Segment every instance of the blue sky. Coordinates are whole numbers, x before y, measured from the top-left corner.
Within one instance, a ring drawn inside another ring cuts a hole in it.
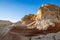
[[[13,22],[19,21],[24,15],[31,14],[36,14],[36,13],[41,5],[44,4],[49,4],[47,3],[51,4],[55,4],[59,6],[60,6],[60,0],[0,0],[0,20],[9,20]]]

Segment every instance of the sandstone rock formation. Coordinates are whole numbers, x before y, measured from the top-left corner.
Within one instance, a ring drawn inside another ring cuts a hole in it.
[[[40,30],[46,30],[51,24],[51,26],[55,26],[55,23],[59,23],[60,21],[60,7],[50,4],[46,4],[48,5],[42,5],[44,6],[40,7],[36,15],[35,20],[37,21],[35,21],[28,25],[28,26],[32,25],[33,24],[35,26],[31,26],[31,28],[34,28],[35,27]],[[35,23],[35,24],[32,23],[36,22]],[[29,27],[29,28],[30,28],[30,27]]]
[[[60,11],[60,7],[51,4],[46,4],[46,5],[44,5],[38,9],[39,9],[36,15],[33,14],[27,15],[26,16],[22,18],[22,20],[18,22],[11,25],[8,25],[8,26],[4,26],[4,28],[3,31],[0,32],[1,33],[1,35],[0,35],[0,40],[29,40],[30,39],[30,40],[60,40],[60,38],[57,37],[60,37],[59,35],[60,35],[60,33],[58,33],[60,31],[60,12],[59,11]],[[39,35],[43,35],[43,36],[39,36]],[[52,36],[51,34],[53,34]],[[32,39],[30,37],[32,37]],[[4,30],[6,30],[4,31]],[[3,32],[1,33],[1,32]],[[37,36],[35,37],[35,36]],[[19,22],[20,22],[20,23]],[[8,31],[7,31],[8,30]],[[3,34],[2,33],[3,33]],[[39,36],[39,37],[38,36]],[[35,38],[34,38],[35,37]],[[36,37],[37,37],[37,38]]]
[[[30,15],[25,15],[21,20],[22,24],[26,24],[26,25],[34,21],[33,17],[35,17],[35,15],[33,14],[28,14]]]

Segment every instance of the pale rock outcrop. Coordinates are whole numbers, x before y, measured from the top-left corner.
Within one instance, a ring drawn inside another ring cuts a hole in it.
[[[54,27],[55,26],[55,23],[59,23],[60,22],[60,7],[57,6],[55,5],[52,5],[52,4],[43,5],[42,7],[40,7],[37,13],[35,18],[35,21],[28,25],[28,26],[31,26],[31,28],[34,28],[34,27],[40,30],[47,30],[50,25]],[[33,26],[35,26],[33,27]],[[32,24],[33,24],[33,25]],[[32,26],[31,25],[32,25]],[[30,28],[30,27],[29,27]]]
[[[60,40],[60,32],[56,32],[58,33],[51,33],[43,36],[43,35],[32,37],[32,40]]]
[[[33,14],[28,14],[30,15],[25,15],[21,20],[22,24],[25,24],[26,25],[34,21],[33,18],[35,15]]]

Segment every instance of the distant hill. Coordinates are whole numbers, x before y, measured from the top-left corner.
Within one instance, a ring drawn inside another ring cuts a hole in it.
[[[3,26],[7,26],[12,24],[12,22],[5,20],[0,20],[0,27]]]

